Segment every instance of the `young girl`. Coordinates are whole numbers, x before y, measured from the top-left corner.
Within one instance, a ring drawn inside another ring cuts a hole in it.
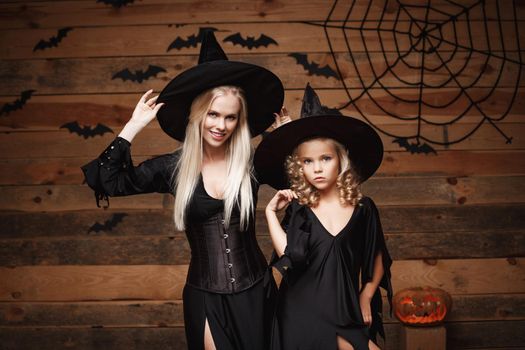
[[[191,259],[183,297],[185,327],[188,348],[194,350],[207,349],[267,349],[271,319],[267,314],[273,304],[267,293],[272,289],[263,282],[269,266],[257,243],[255,235],[254,212],[257,200],[258,183],[252,173],[252,150],[250,138],[259,134],[273,123],[273,113],[281,109],[284,91],[280,80],[272,73],[261,67],[245,63],[229,61],[212,34],[208,34],[202,46],[198,65],[183,72],[171,81],[158,97],[151,97],[151,90],[141,98],[131,118],[119,135],[98,158],[82,167],[88,184],[95,192],[97,201],[108,196],[123,196],[152,192],[171,193],[175,195],[174,219],[177,229],[185,230],[191,249]],[[152,158],[134,167],[131,157],[131,141],[156,116],[163,131],[183,143],[180,151]]]
[[[283,275],[279,296],[273,345],[277,349],[379,349],[375,343],[377,331],[384,337],[381,319],[381,296],[377,286],[385,288],[391,301],[390,267],[391,260],[385,244],[377,209],[372,200],[362,195],[358,186],[375,172],[381,162],[383,149],[378,134],[365,123],[353,118],[326,114],[312,89],[308,86],[305,94],[301,119],[288,123],[266,137],[256,151],[255,168],[264,181],[276,188],[286,188],[286,174],[291,188],[278,191],[265,208],[272,241],[279,260],[274,259],[274,265]],[[288,205],[283,223],[279,224],[276,213]]]

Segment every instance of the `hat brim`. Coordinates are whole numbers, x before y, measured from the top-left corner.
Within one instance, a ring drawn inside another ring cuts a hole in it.
[[[157,112],[157,118],[162,129],[170,136],[182,142],[184,139],[192,102],[200,94],[204,91],[214,87],[229,85],[240,87],[245,93],[248,111],[248,123],[252,137],[259,135],[269,127],[274,121],[273,113],[279,113],[284,100],[284,89],[280,80],[277,76],[265,68],[247,63],[224,60],[220,60],[202,63],[183,72],[169,82],[159,95],[157,102],[166,104]]]
[[[254,158],[254,167],[260,181],[269,185],[276,189],[290,188],[285,168],[285,160],[301,142],[312,138],[323,137],[331,138],[337,141],[347,148],[350,159],[359,178],[359,182],[363,182],[373,175],[380,165],[383,157],[383,146],[380,138],[376,131],[368,124],[355,118],[336,115],[323,115],[303,118],[290,122],[278,128],[266,136],[257,147]]]

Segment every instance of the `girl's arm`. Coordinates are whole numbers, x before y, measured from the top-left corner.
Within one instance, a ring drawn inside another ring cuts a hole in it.
[[[382,253],[380,250],[374,260],[374,267],[373,276],[372,280],[366,283],[360,294],[360,305],[363,318],[365,324],[371,325],[372,321],[372,317],[370,304],[372,299],[376,291],[383,276],[384,272],[382,257]]]
[[[265,212],[271,237],[275,251],[280,258],[282,256],[287,245],[287,239],[285,231],[283,230],[279,221],[277,217],[276,213],[286,207],[288,203],[292,201],[297,196],[290,190],[279,190],[275,195],[270,201],[267,206]]]

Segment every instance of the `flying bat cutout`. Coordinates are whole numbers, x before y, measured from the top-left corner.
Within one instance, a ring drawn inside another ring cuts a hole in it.
[[[112,231],[112,229],[116,227],[120,222],[122,222],[124,217],[128,216],[128,214],[124,213],[115,213],[107,220],[102,224],[98,222],[98,221],[89,228],[88,233],[95,232],[95,233],[99,233],[101,231],[107,232],[108,231]]]
[[[21,94],[20,98],[16,99],[14,102],[10,103],[5,103],[0,111],[0,116],[5,115],[3,114],[7,115],[11,112],[20,109],[22,109],[27,102],[31,97],[32,95],[36,90],[26,90],[21,93]]]
[[[119,8],[125,6],[134,2],[134,0],[97,0],[97,3],[104,3],[104,4],[113,6],[115,8]]]
[[[255,37],[248,36],[244,39],[240,33],[236,33],[228,36],[222,42],[230,42],[236,45],[238,44],[249,49],[261,47],[267,47],[271,44],[279,45],[273,38],[272,38],[264,34],[260,34],[259,38],[255,39]]]
[[[214,32],[219,30],[213,27],[200,27],[197,35],[193,34],[184,39],[179,36],[168,46],[166,53],[173,49],[181,50],[183,48],[197,47],[198,44],[202,42],[205,32],[210,31]]]
[[[426,143],[421,144],[419,143],[410,143],[407,138],[397,138],[392,141],[392,143],[396,143],[400,145],[399,146],[404,148],[412,154],[417,153],[421,153],[428,154],[433,153],[437,156],[437,153],[431,146]]]
[[[295,58],[297,64],[301,65],[308,73],[310,75],[314,75],[327,77],[333,77],[339,80],[338,74],[328,65],[320,67],[318,63],[314,62],[309,62],[306,54],[296,53],[292,53],[287,56]]]
[[[43,39],[38,42],[33,49],[33,53],[34,52],[38,50],[44,50],[48,48],[57,47],[58,45],[62,40],[62,39],[66,37],[69,31],[73,30],[74,29],[70,27],[66,27],[58,30],[57,35],[50,38],[51,39],[45,40]]]
[[[159,66],[149,65],[145,71],[141,70],[136,70],[133,72],[127,68],[122,70],[118,72],[113,75],[112,80],[119,78],[125,81],[129,80],[135,82],[141,83],[146,80],[152,77],[156,77],[158,73],[165,72],[167,71]]]
[[[71,133],[75,133],[87,139],[90,137],[94,137],[98,135],[102,136],[106,133],[114,133],[112,129],[104,125],[99,123],[93,128],[88,125],[84,126],[80,126],[78,122],[74,121],[75,122],[70,122],[62,125],[59,129],[65,128]]]

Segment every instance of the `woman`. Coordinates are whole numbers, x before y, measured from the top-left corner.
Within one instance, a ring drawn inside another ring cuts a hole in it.
[[[281,109],[284,92],[281,82],[274,74],[261,67],[244,63],[229,61],[210,31],[202,44],[198,65],[182,73],[172,80],[157,97],[151,97],[151,90],[142,96],[130,120],[116,139],[98,158],[83,167],[87,182],[95,191],[97,201],[108,196],[120,196],[152,192],[169,192],[175,195],[174,220],[177,228],[185,231],[191,247],[191,259],[183,299],[186,336],[189,349],[266,349],[272,309],[270,295],[272,285],[263,281],[268,271],[266,260],[257,244],[254,229],[254,212],[257,200],[258,183],[252,175],[252,152],[250,137],[258,135],[272,124],[274,113]],[[147,160],[134,168],[130,153],[131,140],[156,116],[165,133],[184,143],[176,152]]]

